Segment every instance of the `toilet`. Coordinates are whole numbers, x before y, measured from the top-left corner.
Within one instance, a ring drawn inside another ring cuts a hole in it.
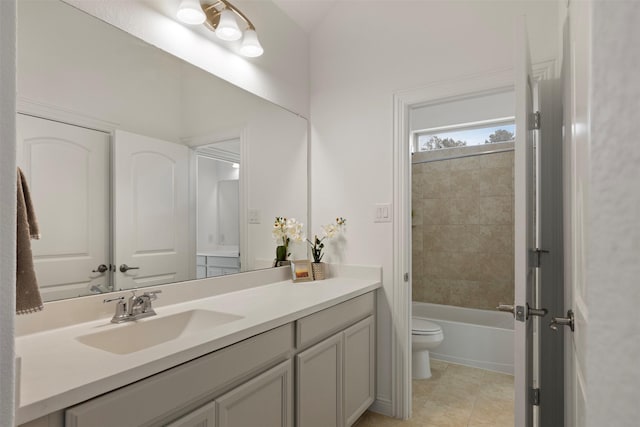
[[[417,317],[412,317],[412,379],[427,379],[431,377],[429,350],[436,348],[444,340],[443,331],[439,325],[431,321]]]

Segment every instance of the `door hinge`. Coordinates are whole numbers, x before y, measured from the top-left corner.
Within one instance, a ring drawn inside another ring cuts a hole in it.
[[[538,388],[532,388],[531,390],[530,397],[530,401],[531,405],[538,406],[540,405],[540,389]]]
[[[530,130],[536,130],[540,129],[541,125],[541,114],[539,111],[535,111],[537,112],[532,113],[530,118],[529,129]]]
[[[407,272],[405,274],[404,272],[403,280],[404,278],[404,282],[409,282],[409,273]]]
[[[531,259],[532,267],[536,268],[540,268],[541,266],[541,255],[544,253],[550,253],[548,252],[550,251],[537,248],[532,250],[531,251]]]

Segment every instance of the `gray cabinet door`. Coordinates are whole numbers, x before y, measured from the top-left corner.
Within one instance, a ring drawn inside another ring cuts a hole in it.
[[[373,402],[375,394],[375,318],[371,316],[343,331],[344,339],[344,403],[345,425],[350,427]]]
[[[342,350],[342,333],[338,333],[308,349],[296,356],[297,400],[297,427],[343,427],[342,386],[343,355]]]
[[[210,402],[166,426],[167,427],[215,427],[215,402]]]
[[[292,362],[288,360],[245,383],[216,399],[217,427],[291,427],[293,419],[293,398]]]

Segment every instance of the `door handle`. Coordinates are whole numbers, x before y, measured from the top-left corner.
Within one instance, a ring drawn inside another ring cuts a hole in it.
[[[496,307],[498,311],[509,312],[515,315],[515,309],[513,305],[501,304],[500,304]]]
[[[94,273],[98,272],[99,273],[103,273],[105,272],[110,268],[106,266],[108,265],[102,264],[101,264],[97,267],[98,268],[91,271]]]
[[[139,267],[130,267],[125,264],[121,264],[119,268],[120,272],[125,273],[129,270],[133,270],[141,268]]]
[[[575,318],[574,314],[572,310],[567,310],[567,317],[553,317],[549,325],[550,329],[557,331],[558,329],[557,325],[565,326],[569,326],[573,333],[575,329]]]
[[[505,304],[498,304],[497,310],[505,312],[509,312],[513,314],[516,319],[523,322],[527,320],[531,316],[535,316],[544,317],[549,311],[545,308],[531,308],[527,303],[526,308],[523,306],[517,306]]]

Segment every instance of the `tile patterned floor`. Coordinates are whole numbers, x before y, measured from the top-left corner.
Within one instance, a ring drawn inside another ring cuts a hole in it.
[[[410,420],[402,421],[371,412],[367,412],[353,425],[356,427],[514,427],[513,404],[514,385],[512,376],[435,360],[431,360],[432,378],[428,380],[413,380],[413,414]]]

